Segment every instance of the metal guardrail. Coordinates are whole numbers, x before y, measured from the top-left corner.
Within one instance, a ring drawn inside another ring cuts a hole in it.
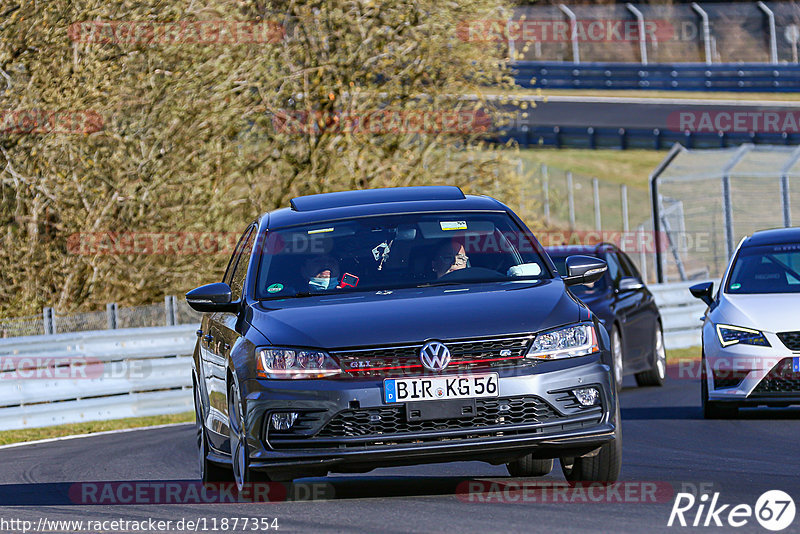
[[[719,64],[709,65],[698,63],[666,63],[645,65],[632,63],[587,63],[575,64],[560,62],[517,61],[513,66],[516,84],[524,88],[561,89],[583,89],[714,91],[757,92],[800,92],[800,64]]]
[[[708,306],[692,296],[689,291],[689,287],[703,281],[695,280],[696,281],[647,285],[653,294],[661,314],[664,332],[665,346],[668,349],[686,348],[701,345],[702,329],[702,318]],[[715,280],[715,286],[719,285]]]
[[[196,338],[197,325],[123,329],[0,339],[0,430],[48,426],[89,421],[179,413],[192,410],[191,376],[191,356]]]
[[[677,142],[688,148],[722,148],[738,146],[745,144],[772,145],[800,145],[800,133],[733,133],[679,132],[656,128],[633,128],[573,127],[553,126],[519,125],[506,129],[505,134],[496,139],[500,144],[512,139],[522,147],[536,147],[545,146],[558,148],[567,147],[576,148],[653,149],[658,150],[668,148]]]
[[[0,339],[0,430],[40,427],[81,422],[178,413],[192,411],[191,365],[197,325],[122,329]],[[689,283],[649,285],[661,309],[667,348],[691,347],[700,343],[700,318],[706,307],[688,293]]]

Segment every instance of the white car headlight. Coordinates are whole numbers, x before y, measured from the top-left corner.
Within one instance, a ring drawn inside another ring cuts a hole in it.
[[[593,325],[581,324],[539,334],[535,338],[526,356],[528,358],[550,360],[584,356],[599,351],[595,329]]]
[[[742,327],[723,324],[717,324],[716,329],[717,335],[722,347],[727,347],[736,344],[743,344],[770,347],[770,344],[762,332],[757,330]]]
[[[328,377],[342,373],[340,366],[332,357],[322,351],[271,347],[271,348],[260,349],[256,365],[258,377],[274,379],[303,379]]]

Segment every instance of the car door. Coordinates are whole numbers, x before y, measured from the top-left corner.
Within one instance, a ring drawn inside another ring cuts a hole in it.
[[[207,321],[203,321],[208,331],[201,334],[201,358],[206,386],[208,391],[210,408],[207,423],[211,444],[215,449],[224,450],[229,436],[227,410],[227,358],[232,344],[230,332],[230,324],[235,322],[238,314],[217,312],[207,314]],[[245,257],[244,251],[249,245],[252,249],[252,240],[256,234],[255,226],[251,224],[243,234],[234,250],[222,281],[231,286],[233,302],[241,296],[241,280],[237,275]],[[245,255],[249,262],[250,253]],[[241,271],[247,271],[245,266]]]
[[[652,367],[655,348],[655,334],[658,327],[659,316],[658,309],[653,296],[644,283],[638,270],[628,256],[622,252],[617,252],[624,276],[634,280],[638,283],[639,287],[632,286],[629,290],[638,296],[636,308],[633,312],[632,322],[635,326],[635,335],[641,339],[642,349],[642,370]]]
[[[626,370],[636,372],[649,368],[648,358],[653,340],[652,329],[652,317],[647,308],[648,293],[644,285],[631,269],[631,265],[626,263],[622,253],[612,249],[608,254],[612,257],[618,273],[614,283],[614,297],[617,304],[617,314],[619,318],[622,330],[625,365]]]
[[[619,326],[622,339],[623,357],[623,367],[626,372],[634,369],[639,365],[638,361],[641,357],[641,340],[637,334],[635,322],[637,303],[637,296],[633,292],[620,290],[620,283],[624,276],[618,256],[614,250],[610,249],[606,251],[604,259],[607,262],[612,304],[611,306]]]

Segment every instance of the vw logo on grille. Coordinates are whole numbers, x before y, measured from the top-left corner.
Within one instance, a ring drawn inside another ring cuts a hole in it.
[[[422,346],[420,353],[420,360],[424,367],[430,370],[436,371],[440,371],[446,368],[450,362],[451,356],[449,349],[443,344],[437,341],[431,341]]]

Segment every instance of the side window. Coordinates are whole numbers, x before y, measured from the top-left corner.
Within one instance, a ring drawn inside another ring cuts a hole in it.
[[[619,258],[623,269],[624,276],[634,277],[641,281],[641,276],[638,270],[627,255],[623,254],[619,254]]]
[[[621,269],[617,255],[613,252],[608,252],[605,259],[608,265],[608,273],[611,279],[614,283],[618,282],[621,277],[620,273]]]
[[[253,244],[257,231],[254,226],[251,225],[240,240],[231,259],[225,276],[223,281],[229,284],[231,288],[232,300],[236,301],[241,298],[250,257],[253,249]]]

